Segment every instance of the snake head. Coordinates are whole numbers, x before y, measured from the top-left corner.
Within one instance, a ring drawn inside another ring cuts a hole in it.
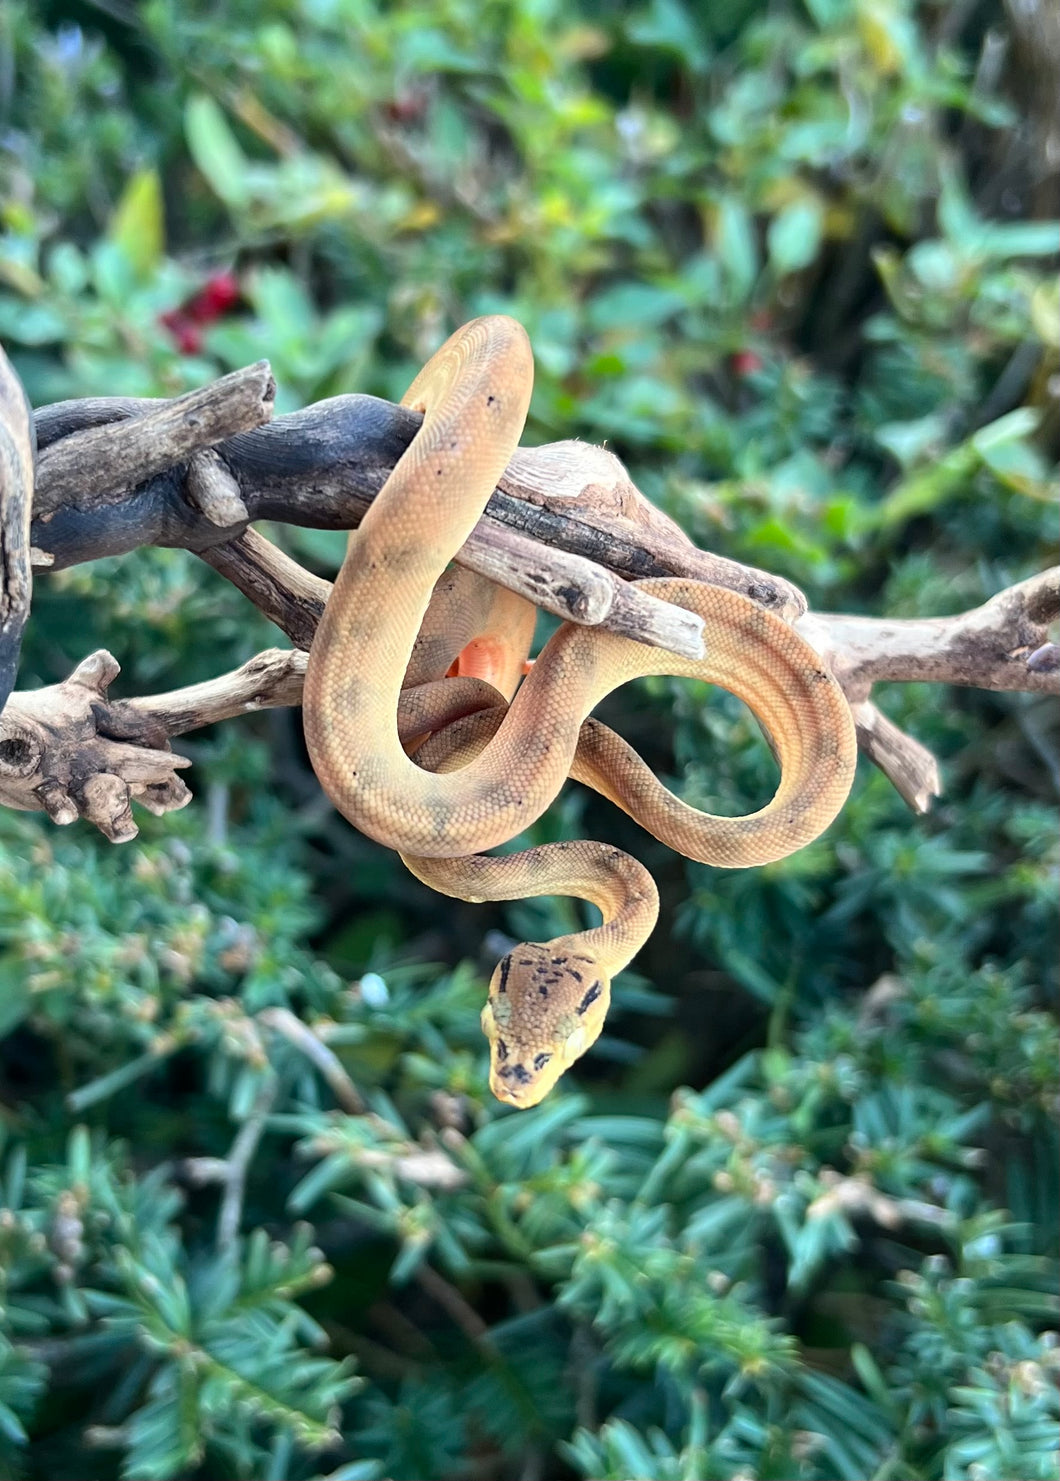
[[[490,1045],[490,1089],[499,1100],[526,1109],[540,1102],[570,1065],[595,1042],[601,1031],[610,1001],[610,978],[596,957],[584,949],[568,950],[561,939],[544,945],[530,943],[518,946],[498,963],[490,982],[488,1000],[481,1013],[481,1025]]]

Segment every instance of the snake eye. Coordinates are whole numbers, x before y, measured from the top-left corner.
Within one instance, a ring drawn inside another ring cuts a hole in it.
[[[551,1052],[541,1052],[534,1057],[533,1064],[534,1071],[539,1071],[549,1063],[553,1056]]]
[[[597,979],[586,992],[583,997],[576,1010],[578,1015],[582,1015],[586,1012],[593,1002],[597,1001],[600,997],[602,992],[602,983]]]

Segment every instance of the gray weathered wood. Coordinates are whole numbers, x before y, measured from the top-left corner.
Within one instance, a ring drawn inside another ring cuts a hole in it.
[[[806,602],[795,586],[781,578],[696,548],[670,520],[640,495],[620,461],[607,450],[583,443],[565,442],[518,449],[486,508],[486,518],[542,545],[588,559],[627,579],[675,575],[713,582],[739,591],[790,621],[806,609]],[[272,520],[319,528],[349,529],[357,525],[422,420],[410,410],[370,396],[345,394],[226,439],[215,448],[233,478],[250,520]],[[242,519],[226,530],[195,509],[185,493],[185,465],[170,466],[130,488],[120,463],[109,462],[110,487],[74,502],[53,483],[59,465],[50,462],[41,470],[33,542],[54,557],[54,569],[156,543],[202,551],[238,535]],[[93,398],[39,409],[37,435],[50,454],[82,428],[93,427],[99,435],[171,403]]]
[[[64,503],[79,510],[113,504],[136,485],[188,459],[191,454],[267,422],[271,418],[276,386],[267,361],[261,361],[180,397],[157,402],[138,414],[70,433],[41,450],[38,484],[34,502],[34,518],[44,520]]]
[[[35,440],[31,410],[19,379],[4,352],[0,348],[0,712],[4,708],[17,676],[22,636],[30,608],[32,589],[30,530],[34,480]]]

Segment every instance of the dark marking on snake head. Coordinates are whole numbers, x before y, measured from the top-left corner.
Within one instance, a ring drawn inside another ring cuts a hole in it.
[[[584,963],[593,964],[593,958],[581,955],[576,955],[573,959]]]
[[[553,966],[564,966],[567,960],[567,957],[555,956],[550,959]]]
[[[497,399],[493,394],[489,394],[486,399],[486,405],[491,406],[496,403]]]
[[[573,968],[568,968],[569,974],[576,982],[580,984],[583,982],[583,978],[582,974]]]
[[[542,1070],[550,1061],[553,1056],[551,1052],[540,1052],[535,1057],[533,1061],[533,1068],[536,1072]]]
[[[592,1003],[601,997],[602,987],[601,981],[596,980],[587,991],[580,1002],[576,1011],[579,1016],[584,1014]]]
[[[498,991],[502,994],[507,992],[507,985],[512,963],[510,955],[504,958],[499,965],[500,973],[498,987]]]
[[[498,1038],[496,1042],[497,1055],[499,1059],[503,1060],[508,1057],[509,1051],[507,1044],[503,1039]]]
[[[541,984],[538,989],[540,996],[547,999],[549,995],[549,985]]]
[[[506,1067],[499,1071],[500,1078],[507,1080],[514,1080],[523,1085],[530,1083],[532,1077],[529,1071],[521,1064],[515,1064]]]

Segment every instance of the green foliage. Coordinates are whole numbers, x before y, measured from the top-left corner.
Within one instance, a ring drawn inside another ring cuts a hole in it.
[[[568,795],[532,831],[534,841],[592,832],[639,853],[661,880],[664,920],[617,996],[607,1036],[543,1107],[513,1116],[490,1101],[478,1018],[490,952],[503,938],[569,931],[582,916],[571,902],[527,902],[486,912],[437,900],[322,809],[291,716],[257,717],[187,741],[197,801],[123,848],[25,816],[0,816],[0,1051],[6,1111],[0,1223],[0,1470],[6,1475],[358,1481],[489,1473],[782,1481],[995,1481],[1056,1476],[1057,1167],[1055,714],[1038,699],[885,687],[880,703],[941,758],[947,790],[933,815],[918,820],[868,767],[828,836],[788,861],[746,874],[677,861],[597,800]],[[479,311],[510,311],[528,326],[538,361],[530,440],[579,435],[615,446],[639,483],[704,545],[791,576],[819,607],[927,617],[973,605],[1052,559],[1059,353],[1056,214],[1034,163],[1048,124],[1017,65],[994,82],[998,36],[1018,52],[1012,17],[992,0],[959,14],[905,0],[647,0],[643,4],[332,0],[149,0],[136,8],[13,0],[0,11],[5,146],[0,154],[0,333],[36,403],[73,395],[170,395],[263,355],[273,361],[282,410],[351,388],[396,397],[446,331]],[[243,599],[185,552],[148,551],[38,580],[22,684],[52,682],[100,643],[121,659],[125,694],[205,679],[276,639]],[[742,812],[769,793],[773,762],[741,705],[672,680],[649,680],[611,701],[623,733],[698,806]],[[273,530],[301,560],[332,569],[343,544],[329,533]],[[230,271],[239,299],[196,309],[196,295]]]

